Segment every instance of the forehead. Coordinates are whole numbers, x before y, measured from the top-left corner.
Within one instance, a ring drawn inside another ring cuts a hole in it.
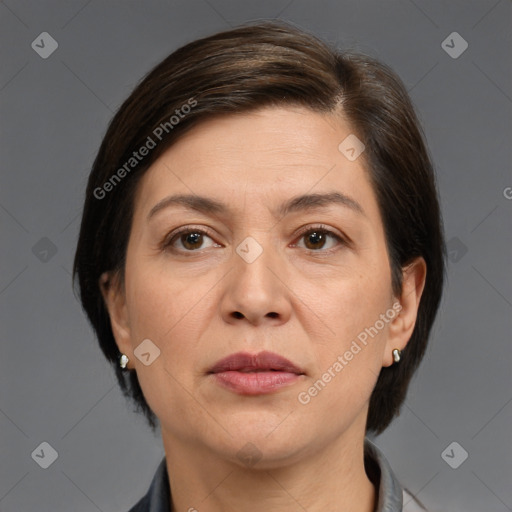
[[[365,168],[364,153],[352,162],[339,147],[349,136],[354,137],[350,126],[342,117],[317,113],[301,107],[271,107],[248,113],[220,116],[203,121],[166,150],[146,172],[139,185],[136,198],[136,210],[146,214],[159,201],[171,193],[194,194],[226,200],[233,204],[241,201],[246,207],[255,202],[280,202],[292,196],[337,190],[346,195],[353,197],[362,204],[365,211],[377,213],[374,195]]]

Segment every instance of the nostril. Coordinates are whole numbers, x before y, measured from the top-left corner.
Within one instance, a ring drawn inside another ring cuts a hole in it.
[[[237,311],[236,310],[233,314],[234,317],[239,319],[244,317],[245,316],[241,313]]]
[[[276,312],[271,312],[266,315],[272,318],[274,318],[278,317],[278,314]]]

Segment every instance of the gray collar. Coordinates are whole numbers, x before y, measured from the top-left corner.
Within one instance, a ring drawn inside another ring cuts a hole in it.
[[[370,478],[378,490],[378,497],[375,512],[402,512],[403,504],[403,490],[384,455],[376,445],[367,438],[365,438],[364,445],[365,461],[365,465]]]
[[[402,512],[403,502],[403,490],[384,455],[376,445],[366,437],[364,443],[365,465],[369,477],[378,490],[378,495],[376,512]],[[158,467],[149,488],[147,494],[128,512],[171,512],[171,500],[166,461],[164,456]]]

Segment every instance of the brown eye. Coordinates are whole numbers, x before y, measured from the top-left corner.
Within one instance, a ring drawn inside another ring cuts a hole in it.
[[[301,240],[304,240],[304,248],[313,251],[319,251],[323,250],[326,252],[330,249],[335,247],[338,243],[343,243],[344,241],[340,236],[324,228],[314,228],[304,232],[301,236]],[[300,245],[300,243],[296,245]]]
[[[203,234],[198,232],[192,232],[180,235],[180,240],[184,248],[188,250],[195,250],[200,248],[202,242]]]
[[[205,230],[188,228],[170,235],[163,245],[163,248],[170,248],[173,250],[180,252],[191,252],[214,246],[219,247],[219,245],[214,243],[211,237],[210,237]]]
[[[306,248],[314,250],[316,249],[320,249],[325,245],[326,237],[326,233],[319,231],[313,231],[305,235],[306,244],[305,242]]]

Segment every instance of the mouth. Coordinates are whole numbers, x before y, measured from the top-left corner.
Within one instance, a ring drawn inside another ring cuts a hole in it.
[[[265,351],[258,354],[252,354],[239,352],[220,360],[208,371],[208,375],[212,375],[217,383],[223,387],[233,392],[244,395],[258,395],[272,393],[296,383],[305,373],[302,369],[287,359],[275,353]]]

